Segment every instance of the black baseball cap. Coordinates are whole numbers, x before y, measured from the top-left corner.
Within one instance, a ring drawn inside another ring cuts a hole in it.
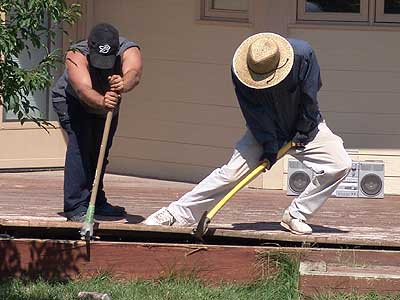
[[[101,69],[112,69],[115,63],[117,54],[119,50],[119,33],[117,29],[111,25],[107,23],[101,23],[94,26],[91,31],[88,38],[89,53],[89,57],[90,63],[93,67]]]

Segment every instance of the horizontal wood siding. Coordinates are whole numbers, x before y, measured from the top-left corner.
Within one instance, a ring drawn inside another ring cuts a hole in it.
[[[120,30],[120,34],[139,42],[144,60],[144,72],[140,86],[124,98],[119,127],[111,153],[109,170],[113,172],[143,176],[194,182],[198,181],[230,158],[234,144],[244,132],[245,128],[243,119],[234,94],[230,77],[230,65],[233,54],[240,41],[252,33],[252,27],[248,25],[233,25],[198,22],[197,17],[198,1],[179,0],[159,1],[155,0],[137,1],[118,0],[111,3],[104,0],[96,0],[94,7],[94,21],[107,21],[116,25]],[[108,14],[111,7],[120,14]]]
[[[6,141],[1,145],[0,158],[0,169],[25,168],[35,168],[58,167],[64,166],[65,154],[66,137],[60,128],[54,129],[48,129],[48,132],[40,128],[33,128],[22,129],[23,127],[20,129],[4,129],[0,130],[0,141]],[[16,123],[16,128],[18,128]]]
[[[385,163],[385,193],[394,194],[400,193],[400,134],[399,122],[400,118],[400,107],[399,103],[400,93],[400,61],[398,57],[398,50],[400,43],[398,37],[398,31],[381,29],[382,30],[361,30],[356,28],[352,30],[343,26],[343,29],[318,26],[306,28],[300,25],[291,27],[289,31],[290,36],[306,40],[312,45],[316,52],[322,71],[323,86],[319,95],[320,107],[329,126],[332,130],[343,138],[346,148],[359,149],[358,160],[382,159]],[[283,184],[286,185],[286,177]]]
[[[230,63],[235,50],[242,40],[255,32],[265,30],[283,33],[287,27],[289,36],[307,40],[316,51],[322,70],[323,87],[319,95],[320,105],[329,127],[344,139],[346,148],[359,149],[360,159],[383,159],[386,163],[386,177],[385,188],[387,193],[398,193],[396,186],[400,186],[400,130],[398,126],[400,85],[400,62],[397,58],[399,45],[397,30],[340,27],[287,25],[291,17],[289,1],[276,2],[255,0],[253,4],[254,13],[251,19],[252,24],[235,24],[199,21],[199,0],[141,1],[118,0],[111,3],[105,0],[96,0],[93,10],[93,22],[107,21],[115,24],[120,30],[121,35],[138,41],[141,46],[144,62],[144,73],[140,86],[124,98],[120,118],[120,125],[111,154],[109,170],[118,173],[196,182],[229,159],[233,146],[245,130],[244,122],[233,91],[230,76]],[[287,171],[283,163],[276,166],[273,176],[265,174],[253,183],[254,187],[280,188],[286,185],[283,175]],[[266,15],[276,15],[274,23]],[[110,9],[119,13],[110,13]]]

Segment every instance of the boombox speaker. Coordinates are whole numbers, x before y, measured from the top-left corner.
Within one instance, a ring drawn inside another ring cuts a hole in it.
[[[312,177],[313,171],[305,166],[304,164],[299,161],[295,159],[288,159],[288,170],[287,191],[287,195],[299,195],[307,186],[310,182]]]
[[[366,198],[384,198],[384,161],[364,161],[360,162],[359,177],[359,197]]]

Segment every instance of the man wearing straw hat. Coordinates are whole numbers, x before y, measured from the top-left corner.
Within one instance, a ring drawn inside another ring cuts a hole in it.
[[[268,160],[271,166],[276,162],[278,150],[289,141],[293,141],[298,147],[288,152],[315,172],[314,177],[304,191],[292,201],[291,205],[284,211],[281,224],[284,228],[295,234],[312,234],[312,229],[306,222],[324,203],[351,169],[351,161],[343,146],[343,140],[331,131],[325,123],[318,107],[317,94],[321,86],[320,69],[313,49],[304,41],[284,38],[274,33],[260,33],[249,37],[238,47],[233,58],[232,71],[232,79],[238,101],[246,121],[248,129],[236,145],[230,161],[225,165],[215,170],[192,190],[176,201],[154,213],[145,220],[144,224],[150,225],[189,226],[198,222],[203,213],[215,205],[238,181],[263,160]]]

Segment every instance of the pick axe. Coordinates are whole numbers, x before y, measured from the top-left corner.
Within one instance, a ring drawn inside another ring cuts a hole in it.
[[[193,234],[198,240],[203,241],[203,237],[206,233],[208,229],[208,225],[215,216],[223,207],[234,195],[251,181],[263,171],[269,168],[270,162],[268,161],[264,161],[239,182],[209,211],[205,211],[202,216],[197,226],[193,231]],[[280,149],[277,154],[277,160],[283,157],[291,148],[295,146],[294,142],[289,142]]]

